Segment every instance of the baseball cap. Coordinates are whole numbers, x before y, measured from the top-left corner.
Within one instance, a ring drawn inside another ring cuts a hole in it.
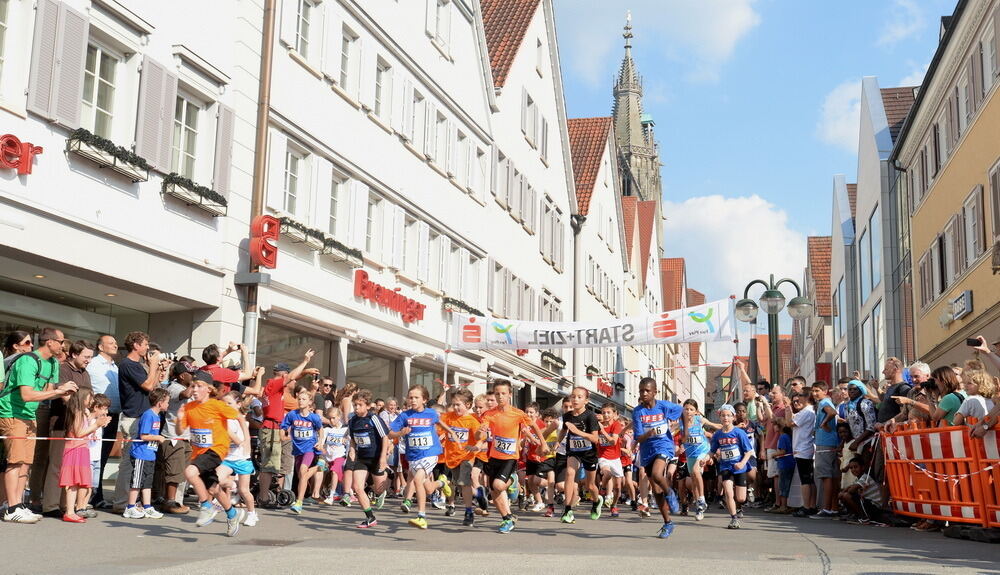
[[[187,362],[175,362],[171,369],[171,377],[176,378],[185,373],[195,373],[198,371],[191,363]]]
[[[290,365],[284,362],[280,362],[275,364],[273,370],[275,372],[290,372],[291,370]]]
[[[199,370],[194,373],[194,379],[211,385],[214,383],[212,376],[207,372]]]

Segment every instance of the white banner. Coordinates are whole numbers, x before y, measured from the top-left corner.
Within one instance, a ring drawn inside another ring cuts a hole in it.
[[[734,341],[736,337],[735,318],[733,314],[733,299],[724,299],[705,304],[642,317],[598,322],[530,322],[454,313],[452,349],[503,349],[613,347],[635,345]]]

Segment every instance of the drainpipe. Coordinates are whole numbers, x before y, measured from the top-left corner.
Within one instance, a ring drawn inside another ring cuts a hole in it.
[[[255,150],[251,202],[250,221],[263,214],[266,179],[266,165],[268,154],[268,133],[276,9],[276,0],[265,0],[264,4],[259,79],[258,104],[256,118]],[[258,283],[248,283],[247,287],[243,342],[248,346],[251,364],[256,362],[256,353],[258,322]],[[259,273],[259,267],[249,260],[249,271],[251,275]]]
[[[579,270],[581,269],[579,257],[580,255],[578,237],[586,220],[586,216],[577,214],[573,214],[570,219],[570,223],[573,234],[573,257],[574,263],[573,286],[573,303],[572,308],[573,312],[572,321],[579,321],[579,302],[580,298],[578,289],[580,278]],[[572,348],[573,360],[571,370],[575,377],[580,372],[579,367],[578,356],[579,348]],[[572,385],[578,385],[578,381],[574,381]]]

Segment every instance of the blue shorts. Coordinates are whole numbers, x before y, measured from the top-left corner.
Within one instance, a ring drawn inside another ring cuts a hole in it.
[[[224,460],[222,464],[232,470],[235,475],[253,475],[255,471],[252,461],[248,460],[234,461]]]

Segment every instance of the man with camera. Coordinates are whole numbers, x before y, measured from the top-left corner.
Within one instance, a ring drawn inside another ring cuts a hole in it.
[[[137,436],[137,420],[148,407],[148,393],[159,385],[165,378],[169,362],[161,362],[162,356],[159,351],[150,351],[149,335],[140,331],[128,333],[124,341],[127,356],[118,363],[118,387],[122,410],[117,429],[126,441]],[[121,458],[116,481],[113,503],[115,513],[122,513],[126,505],[132,469],[130,458],[126,455]]]
[[[212,377],[213,383],[219,391],[220,396],[226,394],[233,388],[240,389],[235,385],[254,378],[254,366],[250,364],[248,351],[245,345],[230,342],[224,352],[220,352],[219,346],[215,344],[208,345],[202,352],[202,358],[205,363],[201,370],[209,373]],[[241,372],[221,366],[220,361],[234,351],[240,351],[241,361],[240,359]]]
[[[7,468],[3,476],[5,493],[9,506],[3,517],[4,522],[19,523],[37,523],[41,516],[31,512],[21,501],[27,483],[29,470],[34,460],[36,429],[36,412],[39,402],[68,395],[77,391],[77,385],[71,381],[55,387],[59,374],[59,366],[55,356],[62,351],[64,336],[61,331],[53,328],[44,328],[39,336],[40,347],[33,352],[23,354],[12,364],[6,385],[0,393],[0,434],[8,437],[4,442],[7,459]]]

